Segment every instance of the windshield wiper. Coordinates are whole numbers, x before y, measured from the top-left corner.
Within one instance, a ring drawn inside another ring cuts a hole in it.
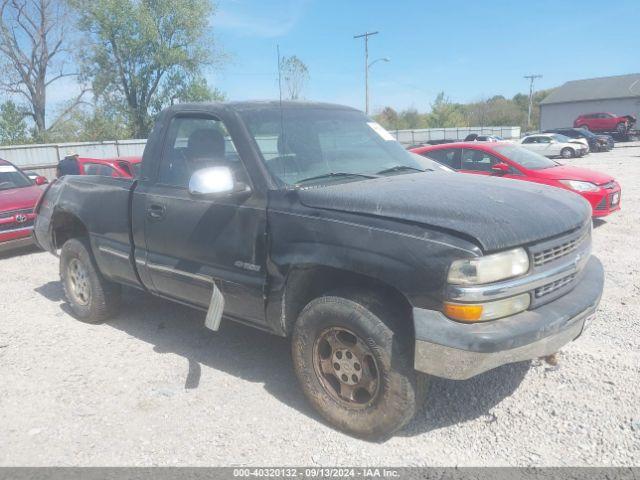
[[[317,180],[328,178],[337,177],[345,177],[354,176],[371,179],[374,178],[378,178],[374,175],[362,174],[358,173],[340,172],[331,172],[311,177],[300,180],[296,182],[296,185],[307,182]]]
[[[409,170],[419,172],[424,172],[425,170],[418,168],[413,167],[404,165],[396,165],[398,166],[391,167],[377,172],[378,175],[395,172],[407,171]]]

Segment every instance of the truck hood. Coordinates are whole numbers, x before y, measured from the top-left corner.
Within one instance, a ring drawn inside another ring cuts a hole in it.
[[[533,176],[553,180],[573,180],[589,182],[593,183],[597,185],[602,185],[610,182],[614,180],[614,178],[608,175],[592,170],[580,167],[565,165],[557,165],[559,166],[537,170],[531,170]]]
[[[0,190],[0,212],[33,208],[42,193],[42,188],[34,185],[20,188],[14,188],[6,190]]]
[[[299,190],[300,201],[306,206],[373,216],[414,223],[457,233],[464,238],[472,238],[486,253],[535,242],[573,230],[585,224],[591,217],[591,207],[582,197],[566,190],[522,181],[500,178],[458,174],[416,173],[317,187]]]

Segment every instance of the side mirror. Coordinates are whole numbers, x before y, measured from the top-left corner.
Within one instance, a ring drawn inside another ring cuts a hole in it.
[[[209,167],[198,170],[193,173],[189,181],[188,191],[191,195],[198,196],[217,196],[228,195],[236,193],[246,193],[250,192],[249,186],[243,183],[235,181],[232,171],[229,167],[220,166]]]
[[[41,186],[39,185],[44,185],[48,183],[48,181],[46,177],[42,176],[37,176],[35,179],[35,184]]]
[[[496,164],[491,167],[492,173],[498,175],[503,175],[509,173],[510,169],[509,165],[505,163],[501,162]]]

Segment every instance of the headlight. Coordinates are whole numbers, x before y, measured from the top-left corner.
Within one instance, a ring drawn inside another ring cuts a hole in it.
[[[455,320],[467,322],[479,322],[492,320],[516,314],[525,310],[530,306],[530,295],[527,293],[502,300],[477,304],[464,304],[445,302],[443,311],[446,316]]]
[[[574,180],[559,180],[559,182],[573,190],[580,192],[585,192],[590,191],[592,192],[601,190],[599,186],[589,182],[578,181]]]
[[[529,258],[526,251],[522,248],[485,256],[453,261],[448,274],[448,282],[452,284],[471,285],[491,283],[500,280],[506,279],[524,274],[529,270]]]

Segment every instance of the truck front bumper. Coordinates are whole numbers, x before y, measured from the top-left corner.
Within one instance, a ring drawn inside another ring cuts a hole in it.
[[[553,354],[566,344],[578,337],[594,314],[599,303],[604,284],[604,272],[600,261],[592,256],[586,266],[581,280],[571,292],[538,308],[497,320],[477,323],[462,323],[451,320],[438,311],[414,308],[413,315],[416,339],[414,367],[417,371],[449,379],[464,380],[502,365]]]

